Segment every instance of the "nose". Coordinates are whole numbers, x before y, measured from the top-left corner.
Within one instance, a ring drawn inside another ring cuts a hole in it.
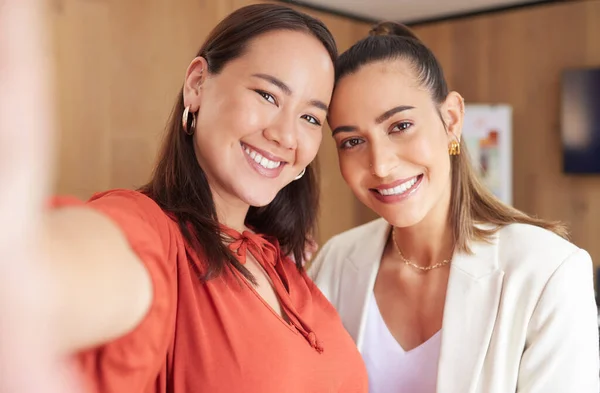
[[[285,149],[294,149],[297,147],[298,125],[295,116],[288,114],[282,113],[274,119],[273,122],[264,129],[263,134],[266,139],[275,143]]]
[[[391,141],[387,138],[379,138],[376,140],[372,140],[370,148],[370,168],[373,175],[383,179],[389,176],[400,163],[400,159],[397,154],[395,147]]]

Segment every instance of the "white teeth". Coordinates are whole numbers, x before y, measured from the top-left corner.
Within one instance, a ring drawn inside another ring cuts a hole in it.
[[[252,150],[245,145],[243,145],[243,148],[246,154],[257,163],[263,167],[267,169],[273,169],[278,167],[282,164],[281,163],[280,161],[272,161],[261,155],[257,152],[253,150]]]
[[[380,190],[377,190],[379,193],[385,196],[396,195],[402,194],[409,190],[415,185],[417,181],[417,177],[413,177],[412,179],[392,188]]]

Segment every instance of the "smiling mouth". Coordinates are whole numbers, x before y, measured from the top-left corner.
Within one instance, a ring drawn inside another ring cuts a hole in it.
[[[409,193],[419,182],[424,174],[420,174],[409,179],[399,184],[392,187],[384,188],[378,187],[380,188],[374,188],[370,190],[375,192],[382,196],[400,196]]]
[[[262,167],[266,169],[274,169],[278,168],[286,162],[282,161],[277,161],[266,158],[262,154],[248,146],[242,143],[243,150],[248,157],[256,163]]]

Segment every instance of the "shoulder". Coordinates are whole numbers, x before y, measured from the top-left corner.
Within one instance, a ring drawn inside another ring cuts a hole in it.
[[[506,226],[500,229],[497,234],[497,239],[499,247],[499,256],[506,261],[511,261],[516,259],[527,260],[534,264],[559,264],[566,259],[581,250],[576,245],[552,232],[543,228],[528,224],[515,223]]]
[[[153,199],[139,191],[124,189],[113,189],[93,194],[87,201],[73,196],[65,195],[52,196],[46,205],[51,209],[57,209],[71,207],[75,208],[80,207],[90,208],[112,219],[118,223],[127,222],[144,222],[148,225],[152,226],[156,229],[164,228],[170,221],[174,221],[172,217],[159,206]]]
[[[120,207],[134,208],[141,211],[145,211],[149,213],[164,214],[164,213],[160,207],[153,199],[139,191],[124,189],[114,189],[96,193],[87,202],[94,205],[108,205],[116,207],[122,206]]]
[[[114,189],[94,194],[85,204],[114,218],[121,218],[129,220],[136,220],[145,222],[157,229],[166,228],[173,220],[152,198],[141,192],[133,190],[123,189]]]
[[[170,216],[150,197],[138,191],[123,189],[114,189],[93,194],[82,206],[90,208],[111,220],[123,234],[132,248],[138,251],[160,247],[163,253],[167,253],[172,246],[179,243],[180,232],[176,221]]]
[[[505,273],[508,279],[522,281],[524,285],[534,284],[545,285],[557,272],[566,273],[572,269],[589,269],[589,277],[593,274],[591,259],[588,253],[574,244],[550,231],[536,226],[516,223],[504,227],[498,231],[497,236],[498,247],[497,254],[499,266]]]
[[[345,231],[333,237],[327,241],[320,252],[343,258],[352,254],[359,250],[364,249],[365,245],[373,241],[380,241],[384,236],[390,225],[383,219],[377,219],[372,221]]]
[[[386,240],[386,234],[389,228],[389,224],[384,219],[378,219],[343,232],[333,237],[325,243],[312,262],[308,270],[309,277],[322,287],[324,283],[333,280],[337,280],[350,268],[362,268],[363,266],[375,264],[379,261],[380,256]]]
[[[508,241],[523,247],[530,249],[538,249],[538,246],[543,245],[550,246],[553,250],[558,251],[562,250],[568,252],[577,248],[574,244],[551,231],[534,225],[519,223],[513,223],[505,226],[498,231],[501,241]]]

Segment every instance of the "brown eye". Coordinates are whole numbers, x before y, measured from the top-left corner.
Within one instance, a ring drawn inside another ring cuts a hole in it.
[[[350,149],[358,145],[363,143],[364,142],[360,139],[356,138],[351,138],[342,142],[342,143],[340,146],[341,149]]]
[[[277,103],[273,95],[270,94],[264,91],[259,90],[255,90],[258,94],[262,96],[265,100],[272,104],[277,105]]]
[[[306,120],[311,124],[318,125],[316,126],[321,126],[321,122],[317,119],[314,117],[310,115],[303,115],[302,118]]]
[[[408,122],[399,122],[392,126],[391,132],[404,132],[408,130],[412,125],[412,123]]]

